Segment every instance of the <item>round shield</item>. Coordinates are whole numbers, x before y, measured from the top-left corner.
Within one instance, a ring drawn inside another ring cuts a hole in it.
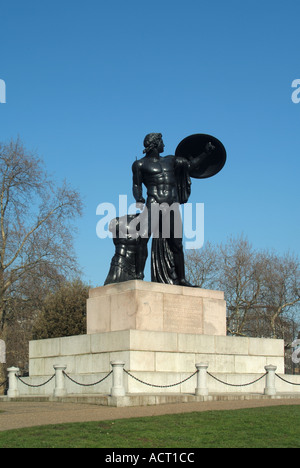
[[[194,178],[201,179],[212,177],[222,170],[226,162],[227,156],[225,148],[221,142],[216,138],[212,136],[204,134],[195,134],[187,137],[179,143],[175,153],[175,157],[183,157],[189,160],[193,160],[202,154],[204,154],[203,159],[199,161],[196,168],[190,172],[190,176]],[[211,143],[215,148],[211,153],[206,156],[205,155],[207,143]]]

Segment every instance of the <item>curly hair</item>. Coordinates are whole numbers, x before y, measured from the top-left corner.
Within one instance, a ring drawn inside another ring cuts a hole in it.
[[[162,138],[162,134],[160,133],[149,133],[145,138],[144,143],[145,149],[143,152],[147,154],[155,148],[157,148]]]

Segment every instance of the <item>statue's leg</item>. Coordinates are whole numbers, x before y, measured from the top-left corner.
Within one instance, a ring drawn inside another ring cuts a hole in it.
[[[185,262],[183,249],[182,240],[180,239],[174,239],[170,238],[169,243],[170,248],[173,254],[176,273],[178,278],[179,282],[185,281]]]
[[[185,271],[185,260],[184,255],[182,235],[182,230],[180,234],[178,228],[180,222],[182,227],[182,222],[180,214],[179,209],[171,213],[170,222],[170,239],[168,240],[170,248],[173,254],[176,273],[180,285],[187,286],[191,287],[192,285],[186,280]]]
[[[148,243],[151,236],[151,210],[146,207],[140,217],[140,235],[137,248],[136,255],[136,276],[138,280],[144,280],[144,274],[146,263],[148,256]]]
[[[190,287],[194,287],[193,285],[186,280],[185,271],[185,261],[183,249],[179,251],[178,252],[178,248],[175,248],[173,252],[175,267],[176,273],[178,277],[179,283],[180,285]],[[175,247],[171,245],[170,245],[171,249]]]
[[[136,275],[138,280],[143,280],[144,278],[144,272],[146,263],[148,256],[148,244],[149,238],[141,238],[139,242],[139,245],[137,249],[136,256]]]

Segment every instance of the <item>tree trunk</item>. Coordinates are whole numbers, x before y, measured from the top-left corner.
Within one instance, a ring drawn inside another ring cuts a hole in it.
[[[1,385],[0,389],[0,395],[4,395],[4,390],[5,392],[6,385],[2,385],[1,384],[5,382],[7,378],[6,365],[7,364],[1,364],[0,362],[0,385]]]
[[[4,343],[6,343],[5,336],[5,328],[4,324],[5,306],[3,298],[3,288],[1,284],[0,285],[0,340],[4,341]],[[5,385],[1,385],[5,382],[7,378],[7,374],[6,369],[7,367],[5,362],[3,363],[1,358],[0,362],[0,395],[4,395]],[[6,361],[6,356],[2,356],[5,358],[2,360]]]
[[[6,386],[5,385],[1,385],[2,384],[6,381],[7,377],[6,367],[6,362],[2,362],[5,361],[6,361],[6,355],[0,356],[0,395],[3,395]],[[4,331],[2,326],[0,326],[0,340],[3,340],[5,344],[6,343]],[[0,318],[2,318],[2,313],[0,310]],[[1,321],[0,323],[1,325]]]

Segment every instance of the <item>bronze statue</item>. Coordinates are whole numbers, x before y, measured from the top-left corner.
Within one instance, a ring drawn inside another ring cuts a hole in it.
[[[143,280],[145,266],[148,255],[148,243],[151,236],[153,237],[151,263],[152,281],[187,286],[193,286],[185,279],[185,267],[182,237],[182,223],[179,208],[181,204],[187,203],[191,193],[191,178],[204,178],[211,177],[219,172],[223,167],[226,161],[226,150],[220,141],[208,135],[198,134],[186,138],[178,146],[174,156],[161,157],[164,150],[164,143],[161,133],[151,133],[144,139],[144,158],[135,161],[132,168],[133,174],[133,195],[137,203],[144,206],[144,211],[139,216],[139,231],[134,243],[135,265],[135,279]],[[126,275],[109,275],[107,281],[120,282],[126,280]],[[166,234],[163,227],[165,218],[169,219],[168,229]],[[147,201],[143,196],[143,184],[147,190]],[[130,278],[134,275],[133,268]]]

